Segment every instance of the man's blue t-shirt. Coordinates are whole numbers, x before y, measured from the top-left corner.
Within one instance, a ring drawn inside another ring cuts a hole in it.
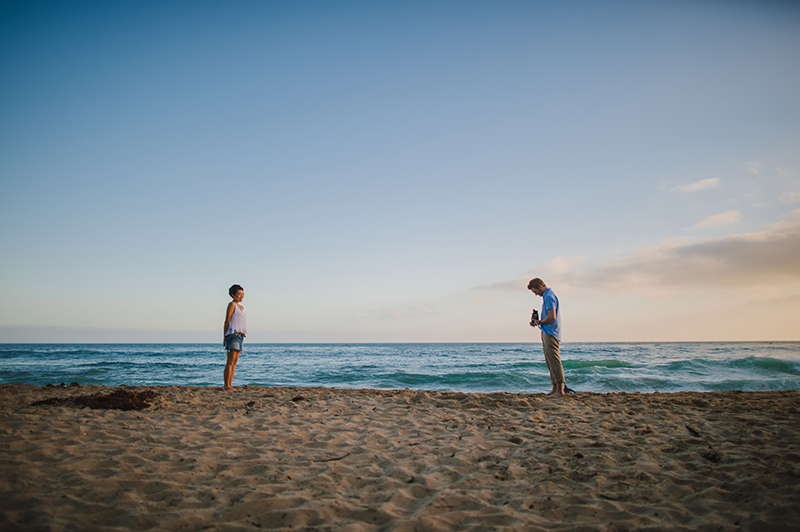
[[[543,304],[540,319],[544,319],[547,317],[549,309],[555,309],[556,316],[556,320],[552,323],[541,325],[540,327],[543,332],[556,338],[561,342],[561,335],[560,320],[561,316],[558,299],[554,292],[548,288],[543,294]]]

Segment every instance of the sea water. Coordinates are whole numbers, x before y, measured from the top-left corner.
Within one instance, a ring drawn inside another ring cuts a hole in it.
[[[395,344],[245,344],[233,385],[433,390],[437,391],[533,393],[551,390],[549,375],[539,343],[421,343]],[[646,392],[759,390],[800,390],[800,342],[708,343],[562,343],[561,354],[568,386],[579,392]],[[0,344],[0,384],[65,384],[221,386],[226,354],[221,344]]]

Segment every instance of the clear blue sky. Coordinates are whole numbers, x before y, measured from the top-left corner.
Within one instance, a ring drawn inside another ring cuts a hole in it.
[[[281,2],[5,1],[0,12],[0,341],[219,341],[229,285],[243,284],[252,341],[537,341],[527,316],[542,301],[526,290],[527,279],[540,275],[561,298],[566,341],[705,340],[800,340],[800,3],[764,1],[606,1]]]

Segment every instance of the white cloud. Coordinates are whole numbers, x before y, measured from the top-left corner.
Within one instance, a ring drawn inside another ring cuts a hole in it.
[[[786,191],[781,195],[780,200],[784,203],[790,204],[795,203],[800,203],[800,192],[796,191]]]
[[[756,287],[769,286],[786,287],[790,285],[800,285],[800,209],[794,211],[789,219],[762,232],[736,234],[720,238],[704,240],[682,245],[672,242],[653,248],[641,250],[632,256],[605,264],[590,271],[582,272],[571,281],[586,286],[594,286],[617,290],[634,291],[644,288],[704,287],[733,288],[752,290]]]
[[[485,293],[472,293],[469,297],[470,302],[477,305],[492,305],[497,302],[496,298],[489,294]]]
[[[409,305],[402,305],[379,308],[367,311],[366,317],[382,320],[390,321],[403,320],[414,320],[426,318],[440,313],[434,304],[417,305]]]
[[[530,271],[524,275],[513,280],[494,283],[473,287],[473,291],[503,292],[513,294],[518,294],[527,290],[527,286],[531,279],[538,277],[542,279],[548,284],[551,280],[557,279],[562,288],[568,287],[567,280],[573,272],[583,264],[586,260],[586,256],[572,256],[570,257],[558,257],[546,265]]]
[[[681,238],[667,239],[656,246],[640,249],[628,256],[610,260],[597,266],[585,265],[584,257],[562,257],[537,270],[549,285],[578,290],[587,289],[662,297],[674,297],[676,288],[732,289],[742,290],[755,294],[756,288],[776,293],[788,293],[790,286],[800,290],[800,208],[784,221],[759,232],[736,234],[718,238],[703,239]],[[491,290],[524,290],[528,277],[482,287]]]
[[[572,271],[578,266],[586,261],[586,256],[575,256],[573,257],[558,257],[548,264],[546,268],[547,272],[559,275]]]
[[[687,193],[695,192],[706,189],[712,189],[720,187],[721,181],[719,178],[711,178],[698,181],[690,184],[679,186],[674,187],[674,190]]]
[[[694,228],[715,227],[729,225],[736,223],[741,220],[742,216],[739,211],[733,210],[710,216],[695,224]]]
[[[757,176],[760,175],[761,168],[761,164],[757,162],[748,162],[747,165],[748,171],[752,174]]]

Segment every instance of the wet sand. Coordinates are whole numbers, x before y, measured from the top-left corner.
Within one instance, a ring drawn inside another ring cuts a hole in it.
[[[557,399],[538,394],[468,394],[435,392],[244,387],[227,393],[218,388],[177,387],[131,387],[124,390],[156,392],[151,406],[142,410],[93,409],[73,402],[32,406],[35,401],[112,393],[117,387],[46,388],[24,385],[0,385],[0,530],[317,530],[356,531],[719,530],[800,530],[800,392],[735,392],[651,394],[579,394]]]

